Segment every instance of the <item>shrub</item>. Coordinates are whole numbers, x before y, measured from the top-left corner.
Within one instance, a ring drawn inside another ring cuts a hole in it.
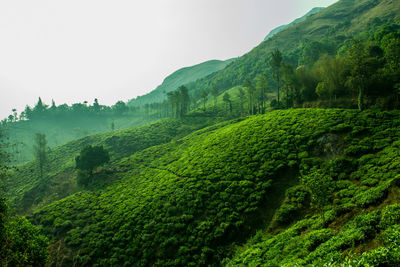
[[[322,229],[318,230],[315,230],[309,233],[305,238],[305,246],[307,250],[312,251],[316,249],[320,244],[325,242],[329,239],[334,235],[334,232],[330,229]]]
[[[278,210],[276,213],[276,221],[280,222],[278,223],[286,224],[291,222],[295,218],[298,208],[296,205],[292,204],[283,204]]]
[[[382,212],[381,222],[380,222],[379,226],[381,229],[385,229],[390,226],[400,223],[400,204],[395,204],[388,206],[383,209]]]

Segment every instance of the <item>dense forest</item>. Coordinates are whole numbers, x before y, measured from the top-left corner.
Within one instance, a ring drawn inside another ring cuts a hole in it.
[[[317,9],[291,24],[279,28],[259,45],[243,56],[229,61],[211,61],[175,72],[151,93],[128,102],[119,101],[111,107],[99,104],[98,100],[70,105],[47,105],[39,98],[36,104],[19,113],[15,111],[0,124],[0,266],[398,266],[400,261],[400,3],[396,0],[341,0],[329,7]]]

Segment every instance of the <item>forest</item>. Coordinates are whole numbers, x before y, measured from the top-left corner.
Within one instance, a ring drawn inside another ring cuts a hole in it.
[[[169,77],[170,87],[127,102],[119,101],[111,106],[101,105],[98,100],[68,105],[45,104],[41,99],[18,114],[17,109],[0,124],[0,266],[398,266],[400,261],[400,6],[396,1],[378,0],[340,1],[280,30],[243,56],[233,60],[201,64],[174,73]]]

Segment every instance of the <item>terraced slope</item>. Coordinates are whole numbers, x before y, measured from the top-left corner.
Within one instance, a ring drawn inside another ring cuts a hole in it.
[[[45,176],[41,180],[35,160],[19,167],[18,170],[8,182],[8,193],[13,206],[20,213],[25,214],[29,213],[32,209],[51,203],[52,201],[60,199],[80,190],[76,183],[75,162],[75,158],[86,145],[103,145],[105,149],[110,152],[111,164],[99,172],[112,172],[113,168],[112,164],[127,156],[144,149],[157,145],[169,142],[174,139],[184,136],[193,131],[204,127],[213,123],[208,118],[201,118],[191,117],[187,119],[179,121],[174,119],[167,119],[141,126],[126,129],[87,136],[70,142],[62,146],[57,147],[50,151],[48,155],[48,164],[46,168]],[[98,181],[94,186],[101,187],[110,182],[104,179]]]
[[[390,245],[376,238],[383,233],[393,233],[391,225],[400,223],[400,213],[396,205],[399,201],[398,175],[400,171],[400,113],[367,111],[300,109],[274,112],[265,115],[252,117],[240,122],[233,121],[201,130],[174,141],[137,152],[113,165],[113,171],[104,175],[115,181],[105,189],[83,191],[51,204],[34,213],[31,220],[54,238],[53,247],[62,252],[64,264],[130,266],[186,266],[236,264],[251,265],[265,264],[280,265],[292,261],[300,263],[327,262],[332,258],[340,261],[344,255],[361,252],[381,246],[390,250]],[[329,198],[322,208],[325,213],[324,218],[313,203],[307,181],[319,175],[329,182]],[[51,260],[56,261],[58,254],[53,251]],[[258,236],[250,239],[258,229]],[[244,247],[236,246],[248,242]]]

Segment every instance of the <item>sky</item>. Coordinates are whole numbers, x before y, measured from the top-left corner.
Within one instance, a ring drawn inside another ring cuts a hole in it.
[[[139,1],[127,0],[0,0],[0,119],[7,117],[15,107],[19,113],[28,105],[33,106],[40,96],[46,104],[50,104],[52,99],[59,105],[65,103],[69,104],[87,101],[90,105],[96,97],[100,104],[111,105],[120,100],[125,101],[147,93],[156,88],[166,76],[183,67],[191,66],[212,59],[223,60],[243,55],[259,44],[270,31],[278,26],[289,23],[295,19],[302,16],[314,7],[329,6],[338,0],[143,0]]]

